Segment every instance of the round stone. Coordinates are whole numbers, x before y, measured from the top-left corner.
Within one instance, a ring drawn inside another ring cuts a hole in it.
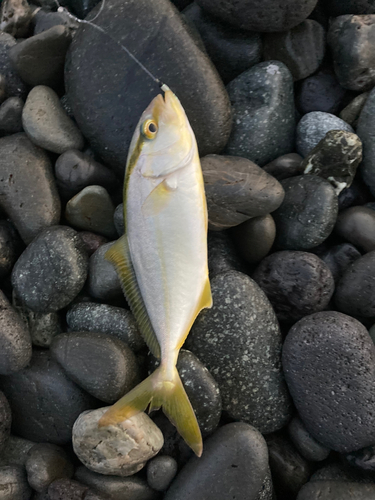
[[[274,242],[276,234],[276,228],[275,223],[271,215],[267,215],[253,218],[233,228],[232,233],[231,233],[237,250],[243,259],[250,263],[257,263],[263,259],[270,251]]]
[[[343,243],[332,247],[319,256],[323,260],[330,270],[335,281],[338,282],[341,277],[348,267],[356,260],[361,257],[361,253],[352,245],[347,243]]]
[[[149,461],[147,465],[147,482],[151,488],[157,491],[163,491],[167,490],[170,484],[174,478],[177,473],[178,465],[175,459],[169,456],[163,455],[165,456],[158,456]]]
[[[26,474],[23,467],[15,465],[7,466],[0,467],[0,500],[29,500],[31,496],[32,491],[27,481]]]
[[[298,416],[295,416],[288,425],[288,433],[291,440],[301,455],[308,461],[318,462],[324,460],[328,457],[330,450],[324,446],[311,436]]]
[[[340,113],[339,117],[350,125],[357,128],[359,117],[364,106],[369,96],[370,92],[364,92],[358,96],[353,99]]]
[[[6,98],[15,96],[25,98],[27,91],[27,87],[13,67],[9,55],[9,49],[17,43],[13,36],[2,31],[0,33],[0,60],[1,74],[4,79],[5,88],[4,97]]]
[[[41,347],[49,347],[54,337],[60,334],[62,330],[61,320],[59,314],[55,312],[49,313],[36,313],[33,311],[24,307],[19,307],[18,311],[26,322],[28,326],[33,345]]]
[[[115,243],[111,242],[101,246],[94,252],[90,258],[89,263],[88,283],[87,283],[89,294],[93,297],[100,300],[106,300],[123,296],[120,280],[115,269],[111,263],[105,259],[105,252]]]
[[[106,243],[108,243],[108,239],[103,236],[87,231],[82,231],[78,233],[83,242],[84,246],[85,249],[88,255],[89,256],[90,256],[102,245]]]
[[[357,132],[363,144],[363,161],[361,165],[361,171],[363,179],[374,197],[375,193],[375,139],[372,133],[373,126],[375,126],[375,91],[371,91],[361,112],[358,121]]]
[[[1,449],[0,462],[0,466],[18,465],[24,467],[28,456],[28,451],[36,444],[29,440],[21,438],[17,436],[11,434],[2,445]]]
[[[303,486],[298,495],[298,500],[351,500],[352,498],[356,498],[366,500],[372,500],[375,495],[375,484],[368,484],[334,481],[319,481],[317,482],[309,482]]]
[[[335,227],[335,232],[345,240],[357,246],[366,253],[375,250],[375,211],[369,208],[361,206],[357,206],[355,207],[351,207],[341,212],[338,217]]]
[[[10,97],[1,104],[0,109],[0,134],[5,135],[21,132],[23,130],[22,123],[22,111],[24,106],[24,102],[21,98],[17,97]]]
[[[303,170],[301,169],[301,165],[303,158],[296,153],[291,153],[277,158],[263,167],[266,172],[274,177],[280,181],[287,178],[302,174]]]
[[[209,275],[211,279],[216,275],[231,270],[235,270],[245,272],[246,270],[246,263],[240,258],[232,240],[227,231],[209,231],[208,236],[208,259]]]

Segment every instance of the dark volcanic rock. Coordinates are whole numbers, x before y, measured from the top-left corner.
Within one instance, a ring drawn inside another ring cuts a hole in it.
[[[271,215],[267,215],[253,218],[233,228],[231,234],[234,240],[237,251],[239,252],[243,259],[250,263],[257,263],[265,257],[269,252],[274,242],[276,234],[276,228],[275,223]]]
[[[361,206],[357,206],[355,207],[351,207],[341,212],[338,217],[335,228],[335,231],[345,240],[355,245],[366,253],[375,250],[375,211],[369,208]]]
[[[27,481],[25,470],[20,466],[13,465],[7,466],[0,467],[0,500],[29,500],[31,496],[32,491]]]
[[[188,28],[181,20],[180,16],[168,0],[161,0],[156,3],[145,0],[130,0],[125,3],[121,0],[108,0],[95,23],[111,34],[111,38],[123,44],[155,75],[170,86],[179,98],[188,116],[196,136],[201,155],[219,152],[226,144],[231,128],[231,117],[229,102],[221,81],[208,58],[190,35]],[[160,93],[159,88],[108,36],[86,26],[77,33],[70,48],[66,70],[66,86],[75,117],[81,130],[92,146],[108,164],[115,168],[123,176],[128,146],[139,118],[156,94]],[[93,16],[97,13],[98,7],[89,14]],[[163,36],[158,32],[162,28]]]
[[[264,41],[263,56],[265,60],[275,60],[283,62],[288,68],[293,76],[294,80],[299,80],[307,77],[316,71],[320,65],[323,59],[325,51],[325,32],[323,27],[318,22],[308,19],[303,22],[289,31],[280,33],[265,34]]]
[[[226,148],[226,154],[248,158],[261,166],[265,165],[279,156],[294,151],[295,114],[293,90],[293,80],[290,72],[283,63],[276,61],[267,61],[256,65],[233,80],[227,87],[233,110],[233,129]]]
[[[253,278],[266,294],[272,305],[280,321],[296,321],[303,317],[326,308],[334,292],[334,281],[328,266],[314,254],[306,252],[281,251],[274,253],[262,260],[253,274]]]
[[[351,264],[356,260],[361,257],[361,253],[352,245],[348,243],[344,243],[332,247],[322,254],[318,255],[329,268],[336,283],[340,279],[343,274],[350,264]]]
[[[368,97],[358,120],[357,133],[361,140],[363,145],[363,161],[361,165],[361,170],[362,176],[366,184],[369,188],[373,196],[375,196],[375,88]]]
[[[288,425],[288,434],[293,443],[301,455],[308,461],[316,461],[318,462],[324,460],[328,457],[330,450],[324,446],[311,436],[298,416],[295,416]]]
[[[228,23],[244,29],[265,32],[272,32],[285,31],[299,24],[308,17],[314,8],[317,2],[316,0],[287,0],[282,3],[274,0],[243,0],[239,1],[231,0],[226,0],[218,3],[214,0],[197,0],[197,3],[204,9]]]
[[[277,233],[276,240],[278,247],[284,249],[303,250],[312,248],[323,242],[332,233],[338,212],[338,200],[334,189],[328,181],[319,177],[310,175],[305,175],[284,179],[281,183],[285,191],[285,198],[279,209],[273,213]]]
[[[157,491],[165,491],[169,486],[171,482],[174,478],[177,472],[178,467],[177,463],[175,459],[169,456],[157,456],[148,462],[147,467],[147,480],[150,487]]]
[[[0,32],[0,62],[1,74],[5,81],[5,98],[15,96],[23,98],[26,96],[27,92],[26,84],[22,81],[20,77],[13,68],[9,55],[9,49],[17,43],[13,36],[4,32]]]
[[[284,192],[279,182],[273,177],[265,172],[259,167],[247,159],[233,156],[208,155],[201,160],[208,210],[209,228],[215,230],[222,230],[239,224],[251,218],[265,215],[277,209],[283,201]]]
[[[45,228],[58,223],[60,219],[60,202],[52,173],[51,163],[46,153],[30,141],[25,134],[18,134],[0,139],[0,204],[15,225],[26,245]]]
[[[274,177],[280,181],[287,178],[302,174],[301,164],[303,159],[301,156],[296,153],[290,153],[277,158],[263,167],[266,172]]]
[[[288,386],[301,419],[312,436],[328,448],[341,452],[349,452],[375,443],[375,392],[373,383],[375,375],[375,347],[365,327],[355,319],[338,312],[320,312],[304,318],[294,325],[288,334],[283,347],[283,367]]]
[[[19,299],[28,307],[36,312],[54,312],[66,306],[75,298],[82,288],[85,282],[87,274],[88,260],[82,241],[76,231],[66,226],[54,226],[43,231],[27,248],[18,260],[12,271],[12,284]]]
[[[253,426],[240,422],[226,425],[222,427],[204,443],[204,453],[201,458],[193,457],[181,471],[173,482],[166,495],[164,500],[185,500],[193,498],[203,498],[207,500],[224,500],[231,498],[253,500],[259,500],[264,483],[269,475],[267,446],[261,434]],[[269,493],[263,500],[271,500],[273,494]]]
[[[17,97],[11,97],[2,103],[0,110],[0,133],[5,135],[20,132],[23,130],[22,123],[22,113],[24,102],[21,98]]]
[[[58,363],[52,360],[48,350],[34,351],[30,366],[14,374],[1,377],[1,386],[9,401],[12,410],[14,431],[21,436],[36,441],[46,441],[58,444],[64,444],[70,442],[72,429],[74,423],[79,414],[88,409],[95,407],[96,401],[70,380]]]
[[[254,281],[244,274],[234,271],[230,271],[216,276],[211,280],[214,308],[201,312],[186,341],[186,347],[196,353],[218,382],[223,402],[223,408],[232,418],[250,423],[266,434],[284,426],[290,415],[289,399],[280,369],[280,358],[281,336],[276,318],[271,306],[264,294]]]

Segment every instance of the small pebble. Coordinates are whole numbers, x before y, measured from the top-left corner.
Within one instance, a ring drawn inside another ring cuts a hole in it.
[[[271,215],[267,215],[253,218],[233,228],[231,234],[237,250],[243,259],[250,263],[257,263],[263,259],[270,251],[274,242],[276,234],[276,228],[275,223]]]
[[[174,478],[177,473],[178,466],[176,460],[169,456],[163,455],[165,456],[158,456],[150,460],[147,465],[147,482],[151,488],[157,491],[163,491],[167,490],[170,484]]]
[[[25,99],[27,92],[27,87],[13,67],[9,55],[9,49],[17,43],[13,36],[0,30],[0,62],[1,74],[5,81],[5,98],[16,96]]]
[[[0,500],[29,500],[31,496],[32,491],[27,481],[26,474],[22,466],[11,465],[9,466],[4,466],[0,467]]]
[[[23,131],[22,122],[22,112],[24,105],[24,101],[19,97],[10,97],[3,102],[0,107],[0,134],[5,135],[12,134]]]
[[[354,206],[340,212],[335,227],[335,232],[345,240],[355,245],[365,253],[375,250],[375,211],[369,208],[362,206]]]
[[[105,254],[109,248],[113,245],[112,241],[101,246],[94,252],[90,258],[89,264],[88,283],[87,283],[89,294],[94,298],[101,300],[106,300],[118,297],[123,295],[120,281],[116,271],[112,264],[105,259]]]
[[[335,281],[336,284],[349,266],[351,264],[356,260],[361,257],[361,253],[357,249],[356,247],[348,243],[343,243],[332,247],[319,256],[323,260],[330,270]]]
[[[352,206],[363,205],[374,200],[369,189],[360,177],[356,176],[353,181],[352,185],[348,188],[344,189],[340,194],[338,198],[339,206],[339,211],[341,211]],[[362,167],[363,163],[362,163],[360,168]]]
[[[18,307],[17,309],[19,313],[25,321],[28,327],[33,345],[41,347],[49,347],[54,337],[60,334],[62,330],[61,320],[59,314],[55,312],[49,313],[37,313],[25,307]]]
[[[51,483],[48,489],[48,495],[46,500],[85,500],[89,491],[88,487],[76,481],[70,479],[64,478],[60,478]]]
[[[318,462],[324,460],[328,457],[330,450],[324,446],[311,436],[298,416],[295,416],[290,422],[288,426],[288,433],[291,440],[301,455],[310,462]]]
[[[303,172],[301,165],[303,158],[296,153],[289,153],[291,154],[284,155],[274,160],[263,167],[266,172],[274,177],[280,181],[287,178],[302,174]]]
[[[0,30],[18,38],[20,37],[27,36],[29,29],[30,22],[32,18],[32,11],[31,7],[26,0],[3,0],[0,9]]]
[[[28,452],[35,444],[34,442],[11,434],[7,439],[1,448],[0,461],[0,465],[3,466],[14,465],[25,466],[26,460],[27,460]]]
[[[364,92],[353,99],[340,113],[339,117],[351,126],[356,128],[358,124],[358,119],[370,93],[368,92]]]

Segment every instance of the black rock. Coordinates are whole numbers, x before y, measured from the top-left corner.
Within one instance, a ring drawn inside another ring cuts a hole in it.
[[[284,198],[284,192],[279,182],[251,161],[244,158],[233,156],[209,155],[201,159],[208,210],[209,229],[222,230],[239,224],[251,218],[266,215],[279,207]]]
[[[230,271],[215,276],[211,281],[214,308],[202,312],[197,319],[186,341],[187,348],[198,355],[200,359],[218,382],[223,402],[223,408],[232,418],[250,423],[266,434],[284,426],[290,417],[290,404],[280,367],[281,336],[276,317],[270,304],[264,294],[254,281],[244,274],[234,271]]]
[[[276,243],[280,249],[304,250],[312,248],[323,242],[332,233],[338,212],[338,200],[334,189],[330,183],[324,179],[311,175],[303,175],[283,180],[281,183],[285,191],[285,198],[279,209],[272,213],[276,224]]]
[[[298,451],[306,460],[317,462],[324,460],[328,457],[330,450],[324,446],[311,436],[298,416],[295,416],[288,425],[288,433],[291,440]]]
[[[249,30],[264,32],[271,32],[286,31],[301,23],[305,19],[307,18],[314,8],[317,2],[316,0],[288,0],[282,3],[272,0],[244,0],[238,1],[232,0],[228,0],[218,3],[214,0],[197,0],[198,4],[213,15],[232,25]]]
[[[286,338],[283,349],[283,365],[285,377],[295,405],[302,420],[310,434],[328,448],[344,453],[359,449],[374,443],[375,439],[374,412],[375,405],[374,376],[375,347],[365,327],[355,319],[334,311],[317,313],[302,319],[292,327]]]
[[[275,223],[271,215],[267,215],[253,218],[233,228],[231,234],[237,250],[244,260],[250,263],[257,263],[265,257],[270,251],[275,239],[276,233],[276,228]]]
[[[0,277],[3,277],[9,274],[13,266],[21,252],[23,248],[23,244],[19,236],[12,223],[4,220],[0,222]]]
[[[48,443],[38,443],[29,450],[27,459],[25,465],[29,484],[36,491],[41,492],[47,488],[51,483],[57,479],[64,478],[71,478],[74,472],[74,468],[65,451],[61,448],[55,445]]]
[[[274,177],[280,181],[287,178],[302,174],[303,170],[301,169],[301,165],[303,158],[299,155],[295,153],[291,153],[277,158],[263,167],[266,172]]]
[[[357,500],[372,500],[375,495],[375,484],[369,484],[353,483],[334,481],[321,481],[317,482],[309,482],[301,489],[296,500],[351,500],[355,498]]]
[[[43,231],[27,248],[18,260],[12,271],[12,284],[18,297],[24,305],[36,312],[54,312],[66,306],[75,298],[82,288],[86,280],[88,264],[88,259],[82,241],[76,231],[66,226],[54,226]]]
[[[279,156],[292,152],[294,148],[295,116],[293,89],[293,80],[289,71],[284,64],[277,61],[268,61],[259,64],[241,74],[229,84],[227,88],[232,105],[233,115],[233,129],[226,148],[226,154],[248,158],[261,166],[265,165]]]
[[[371,0],[326,0],[324,3],[327,10],[331,16],[339,16],[347,14],[355,14],[359,15],[368,14],[375,14],[375,6]]]
[[[11,61],[18,74],[24,82],[31,86],[42,85],[46,85],[55,88],[61,87],[63,83],[65,56],[71,41],[71,37],[69,29],[59,24],[37,35],[27,38],[10,48],[9,55]]]
[[[11,406],[13,419],[12,425],[15,432],[22,437],[39,442],[51,442],[57,444],[64,444],[70,442],[73,424],[80,413],[96,406],[97,402],[69,379],[59,364],[52,359],[47,350],[34,351],[30,366],[14,374],[1,377],[0,384]]]
[[[17,97],[10,97],[1,104],[0,109],[0,134],[4,135],[17,133],[23,131],[22,122],[22,113],[24,102],[21,98]]]
[[[318,22],[308,19],[289,31],[277,33],[266,34],[264,38],[263,57],[266,60],[275,60],[283,62],[289,69],[295,81],[303,79],[315,72],[319,67],[323,60],[325,52],[325,32],[323,27]]]
[[[375,125],[375,88],[368,97],[359,117],[357,129],[357,133],[361,140],[363,145],[363,161],[361,165],[361,170],[362,176],[366,184],[369,188],[373,196],[375,196],[375,135],[373,132],[373,128]]]
[[[25,307],[18,307],[17,309],[28,326],[33,345],[41,347],[49,347],[54,337],[60,334],[62,330],[61,320],[59,314],[55,312],[49,313],[37,313]]]
[[[314,254],[306,252],[281,251],[274,253],[262,260],[252,277],[268,297],[280,321],[293,322],[315,312],[324,310],[328,305],[334,291],[334,279],[327,265]]]
[[[349,188],[344,189],[340,194],[338,198],[339,206],[339,211],[341,211],[352,206],[363,205],[374,200],[369,189],[366,184],[362,181],[360,177],[356,176],[352,184]],[[361,169],[363,162],[360,167]]]
[[[11,411],[9,404],[4,394],[0,390],[0,443],[2,453],[9,438],[11,423],[12,418]]]
[[[26,85],[22,80],[13,67],[9,55],[9,49],[17,44],[13,36],[4,32],[0,32],[0,62],[1,74],[4,78],[5,82],[5,98],[16,96],[24,99],[27,93],[27,89]]]
[[[363,91],[371,89],[375,83],[375,58],[371,46],[375,38],[375,15],[370,15],[362,16],[344,15],[336,18],[332,21],[328,34],[327,40],[331,50],[333,58],[335,72],[341,85],[345,88],[357,91]]]
[[[355,245],[366,253],[375,250],[375,211],[369,208],[362,206],[357,206],[343,210],[339,215],[335,227],[335,232],[345,240]]]
[[[215,65],[224,83],[227,83],[249,68],[261,61],[261,57],[262,47],[260,34],[234,28],[222,23],[205,12],[194,2],[183,11],[184,17],[198,30],[208,54]]]
[[[114,403],[133,388],[139,381],[139,372],[135,356],[128,345],[113,337],[104,334],[89,332],[73,332],[59,335],[53,340],[50,349],[52,356],[60,364],[71,379],[95,398],[108,403]]]
[[[354,132],[351,126],[336,116],[326,112],[315,111],[317,112],[311,112],[305,115],[298,123],[296,134],[296,147],[297,151],[301,156],[306,157],[318,144],[326,135],[330,130],[341,130],[349,132]]]
[[[0,467],[0,500],[29,500],[31,496],[32,491],[27,481],[26,474],[22,466],[13,465],[11,466],[6,466]]]
[[[1,466],[16,465],[24,466],[26,462],[28,452],[35,444],[34,442],[27,440],[11,434],[7,439],[5,443],[2,443],[1,447],[1,451],[0,462]]]
[[[210,279],[216,275],[230,270],[245,271],[245,265],[237,253],[233,242],[228,232],[224,231],[221,232],[213,231],[208,232],[208,261],[209,273]]]
[[[25,134],[16,134],[11,136],[0,138],[0,204],[15,225],[23,240],[27,244],[45,228],[58,223],[60,219],[60,202],[52,173],[51,163],[47,154],[31,142]]]
[[[136,322],[131,312],[125,309],[104,304],[100,304],[89,302],[85,302],[73,306],[67,313],[66,319],[70,329],[74,331],[85,331],[96,332],[114,336],[126,343],[135,351],[139,351],[145,344],[138,330]]]
[[[107,251],[114,243],[110,242],[99,247],[90,258],[89,265],[88,283],[87,283],[89,294],[93,297],[100,300],[106,300],[122,296],[123,292],[122,291],[120,280],[115,269],[111,263],[105,259],[105,254]]]
[[[373,278],[375,271],[375,250],[356,260],[347,269],[337,285],[335,296],[335,302],[339,310],[346,313],[354,316],[375,317],[375,282]]]
[[[32,354],[30,334],[21,318],[11,305],[1,290],[0,293],[0,374],[6,375],[17,372],[25,367],[29,362]]]
[[[356,128],[358,124],[358,120],[364,106],[369,96],[370,92],[364,92],[356,97],[341,111],[339,116],[350,125]]]
[[[350,264],[351,264],[356,260],[361,257],[361,253],[356,249],[356,247],[348,243],[344,243],[332,247],[319,256],[320,257],[330,270],[335,281],[337,283]]]
[[[85,249],[88,255],[90,256],[102,245],[106,243],[108,243],[108,239],[103,236],[87,231],[82,231],[78,233],[84,244]]]
[[[174,478],[177,472],[178,466],[176,460],[169,456],[165,455],[163,456],[158,456],[149,461],[147,465],[147,482],[151,488],[157,491],[165,491],[169,486],[171,482]]]
[[[204,451],[201,458],[193,457],[184,467],[173,482],[166,495],[164,500],[185,500],[193,498],[203,498],[207,500],[226,500],[230,498],[253,500],[261,499],[261,491],[269,473],[267,446],[261,434],[253,426],[240,422],[226,425],[217,430],[215,434],[204,442]],[[271,500],[272,492],[263,499]]]
[[[124,211],[123,202],[116,207],[114,214],[114,224],[116,228],[116,230],[119,236],[123,235],[125,231],[124,216]]]
[[[160,0],[156,3],[151,3],[147,0],[132,0],[125,3],[121,0],[108,0],[95,23],[111,33],[111,38],[123,44],[155,75],[170,86],[182,102],[196,136],[201,155],[219,152],[226,144],[231,128],[231,116],[229,102],[221,81],[208,58],[190,35],[189,30],[178,13],[168,0]],[[81,130],[92,146],[108,164],[115,168],[119,174],[123,175],[129,143],[139,118],[156,94],[160,93],[159,88],[126,53],[105,34],[100,34],[96,29],[80,29],[75,37],[70,49],[66,69],[66,86],[75,117]],[[159,36],[159,29],[162,24],[163,36]],[[97,6],[90,15],[94,16],[98,10]]]

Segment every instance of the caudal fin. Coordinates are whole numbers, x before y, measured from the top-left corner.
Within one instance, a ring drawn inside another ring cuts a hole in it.
[[[197,456],[201,456],[203,448],[201,433],[199,427],[195,414],[176,369],[172,380],[165,380],[165,371],[161,365],[157,370],[112,406],[102,417],[99,422],[99,426],[105,426],[115,424],[124,420],[128,419],[146,409],[150,404],[150,411],[157,409],[162,407],[164,413],[175,427],[188,445],[194,451]]]

